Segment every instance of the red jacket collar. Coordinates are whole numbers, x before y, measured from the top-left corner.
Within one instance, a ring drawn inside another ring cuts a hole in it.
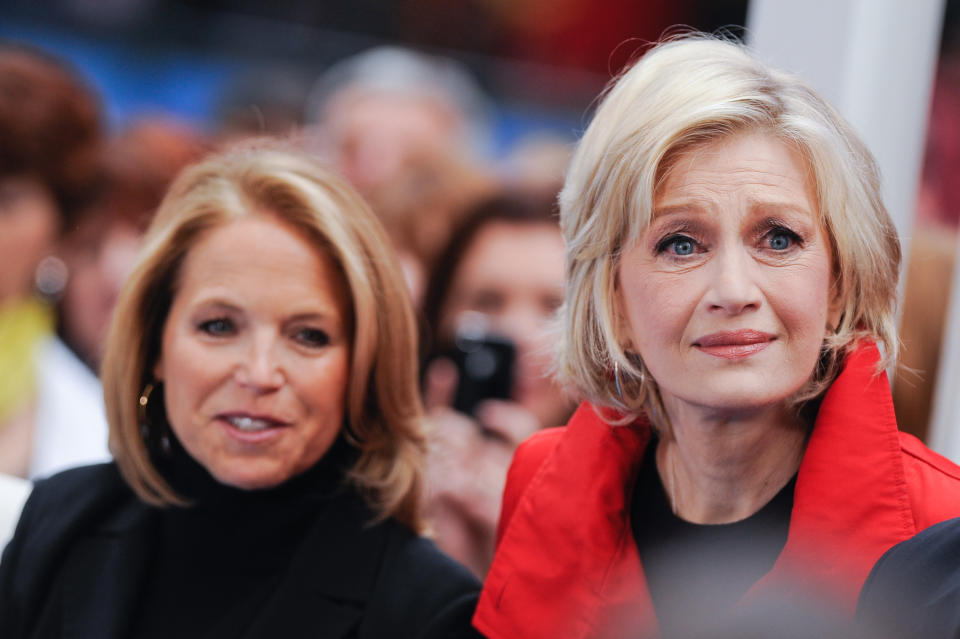
[[[612,427],[602,420],[591,405],[584,403],[576,412],[519,499],[500,544],[474,622],[490,637],[541,637],[554,639],[605,636],[610,624],[652,629],[655,623],[652,604],[629,525],[629,495],[650,436],[649,424],[639,422],[625,427]],[[833,600],[852,612],[860,588],[874,561],[890,546],[915,533],[902,465],[894,413],[886,373],[875,374],[880,355],[871,343],[850,354],[843,371],[826,394],[799,471],[787,543],[771,572],[753,587],[747,597],[756,596],[775,583],[797,584],[799,572],[804,586],[820,589],[826,583],[838,594]]]

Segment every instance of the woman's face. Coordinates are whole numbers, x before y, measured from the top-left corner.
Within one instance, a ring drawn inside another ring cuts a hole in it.
[[[275,486],[313,466],[332,445],[344,420],[350,349],[347,295],[341,276],[331,260],[290,228],[268,216],[249,216],[210,231],[190,250],[183,264],[172,307],[163,328],[161,356],[154,370],[157,379],[163,381],[168,422],[188,453],[222,483],[249,490]]]
[[[35,268],[42,258],[53,251],[59,224],[56,204],[50,193],[39,181],[26,177],[0,177],[0,254],[3,266],[0,270],[0,301],[27,295],[33,290]]]
[[[688,406],[728,412],[747,411],[784,402],[804,385],[813,373],[828,325],[837,321],[832,306],[830,247],[819,219],[813,180],[802,157],[783,141],[757,133],[742,133],[681,153],[655,199],[653,221],[637,242],[625,252],[619,270],[620,301],[626,321],[629,349],[639,352],[649,373],[658,383],[668,414]]]
[[[91,365],[99,366],[111,315],[123,284],[133,268],[143,233],[134,225],[107,215],[92,218],[61,241],[59,254],[67,264],[70,274],[60,304],[62,329],[69,344]]]
[[[549,375],[550,356],[546,330],[547,321],[562,302],[564,293],[564,244],[559,229],[548,223],[491,222],[480,230],[469,245],[457,268],[450,287],[450,298],[444,308],[441,319],[441,333],[452,337],[458,319],[464,311],[477,311],[489,317],[494,330],[509,337],[518,346],[513,398],[537,417],[543,425],[555,425],[566,416],[568,405]]]

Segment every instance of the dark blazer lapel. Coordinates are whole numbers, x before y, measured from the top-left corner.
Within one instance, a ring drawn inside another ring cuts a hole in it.
[[[375,583],[386,542],[386,529],[385,525],[365,526],[373,516],[359,498],[347,492],[333,498],[319,513],[310,531],[293,557],[289,569],[243,639],[272,639],[277,636],[292,639],[322,636],[327,639],[335,639],[355,636]]]
[[[154,550],[157,512],[139,502],[132,500],[113,516],[75,544],[62,566],[63,637],[120,639],[128,635],[133,616],[138,608],[140,591],[145,571],[148,567]]]

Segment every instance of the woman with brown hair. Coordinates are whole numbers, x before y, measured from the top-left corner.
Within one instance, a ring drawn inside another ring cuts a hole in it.
[[[468,620],[478,588],[476,581],[421,536],[422,437],[414,319],[406,291],[383,231],[365,204],[344,182],[301,155],[283,150],[250,148],[215,155],[183,172],[172,186],[149,229],[137,265],[118,302],[102,369],[113,463],[69,471],[37,484],[0,566],[0,634],[6,638],[64,636],[69,633],[101,637],[236,636],[419,637],[470,636]]]

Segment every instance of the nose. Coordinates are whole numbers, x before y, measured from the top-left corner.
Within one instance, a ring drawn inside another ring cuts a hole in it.
[[[235,379],[240,386],[250,389],[258,393],[267,393],[278,389],[285,383],[285,377],[276,352],[276,340],[268,335],[261,334],[252,336],[242,357],[235,369]]]
[[[762,295],[756,281],[753,269],[753,261],[744,250],[720,250],[713,260],[713,271],[709,289],[704,299],[710,312],[733,316],[760,308]]]

